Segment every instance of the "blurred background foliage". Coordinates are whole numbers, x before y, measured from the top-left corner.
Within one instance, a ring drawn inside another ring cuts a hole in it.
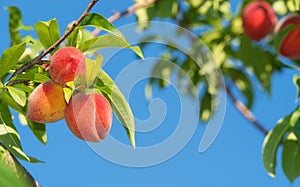
[[[237,95],[244,104],[246,110],[250,111],[255,101],[255,92],[262,91],[270,95],[272,86],[272,76],[286,68],[294,69],[296,74],[299,70],[299,62],[290,60],[279,55],[277,47],[278,42],[282,39],[272,33],[259,42],[247,38],[243,33],[241,14],[244,6],[252,0],[240,1],[237,11],[232,11],[230,0],[158,0],[145,7],[140,8],[135,11],[139,31],[147,30],[149,21],[155,20],[171,22],[191,31],[197,38],[191,37],[190,56],[180,53],[176,47],[165,46],[160,61],[157,61],[152,71],[153,76],[159,76],[163,79],[151,78],[145,94],[151,97],[151,85],[156,84],[163,88],[168,85],[168,80],[173,74],[177,74],[179,88],[186,91],[189,96],[198,98],[200,102],[200,109],[199,118],[206,123],[213,115],[218,103],[215,98],[219,90],[223,90],[231,96]],[[45,125],[32,122],[25,118],[27,101],[29,95],[37,85],[50,79],[47,67],[49,63],[47,58],[24,73],[11,77],[14,72],[27,62],[33,60],[42,51],[48,48],[59,39],[62,34],[55,19],[44,22],[39,22],[32,26],[25,26],[22,22],[22,13],[18,7],[8,7],[9,14],[9,28],[11,47],[5,50],[2,54],[0,61],[0,140],[4,145],[0,155],[2,159],[7,150],[18,158],[31,162],[41,162],[37,159],[29,156],[23,152],[19,135],[11,119],[12,114],[10,108],[19,113],[20,124],[27,124],[39,141],[44,144],[47,140]],[[278,116],[281,120],[267,133],[263,147],[263,160],[266,170],[271,176],[275,176],[276,160],[282,158],[282,168],[288,179],[292,182],[300,175],[300,109],[295,103],[295,110],[286,116]],[[91,21],[85,23],[76,29],[66,40],[64,45],[73,46],[85,51],[90,56],[98,57],[97,50],[106,47],[115,47],[128,48],[134,51],[138,56],[142,57],[141,51],[127,42],[121,33],[117,32],[107,22],[103,25]],[[205,58],[205,50],[203,46],[207,47],[214,56],[217,67],[222,73],[225,79],[225,85],[218,84],[218,79],[213,85],[207,81],[207,72],[192,57],[199,57],[202,53],[201,60],[207,61],[206,65],[214,66],[210,58]],[[279,19],[290,13],[299,14],[299,0],[268,0]],[[109,94],[105,92],[112,83],[108,76],[104,73],[105,77],[96,84],[109,99]],[[111,35],[99,36],[95,37],[90,30],[85,29],[85,26],[93,24],[95,28],[107,30]],[[119,116],[122,121],[122,116],[133,115],[122,97],[117,101],[110,100],[118,107],[118,102],[122,102],[125,106],[127,113]],[[19,35],[23,30],[36,30],[38,38]],[[295,75],[294,83],[300,93],[300,78]],[[4,172],[8,175],[4,178],[16,183],[15,178],[8,172]],[[179,66],[189,78],[187,82],[181,71],[176,71],[175,65]],[[279,146],[283,146],[281,157],[277,158],[277,151]],[[125,128],[133,145],[134,135]],[[199,94],[190,91],[192,86],[200,89]],[[0,164],[0,171],[6,171],[5,164]],[[162,63],[167,60],[172,61],[173,65]],[[145,0],[135,0],[137,4]],[[147,43],[142,43],[141,48],[145,47]],[[1,174],[0,182],[4,182]]]

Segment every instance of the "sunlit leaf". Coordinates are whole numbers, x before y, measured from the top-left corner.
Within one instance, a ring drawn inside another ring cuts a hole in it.
[[[45,145],[47,142],[46,128],[45,124],[44,124],[33,122],[29,120],[27,120],[28,125],[30,129],[38,140]]]
[[[300,95],[300,77],[298,75],[294,75],[293,80],[295,87],[296,85],[297,91],[296,101],[299,99]]]
[[[12,116],[7,105],[2,101],[0,104],[0,142],[14,155],[18,158],[30,162],[41,162],[37,159],[29,156],[24,153],[20,142],[20,137],[12,121]]]
[[[83,19],[79,26],[90,26],[95,27],[113,34],[125,40],[126,40],[122,33],[113,26],[106,18],[99,14],[93,13],[91,13]]]
[[[273,130],[270,131],[265,138],[263,145],[263,160],[264,166],[266,170],[270,176],[275,177],[276,160],[276,156],[278,148],[278,147],[282,141],[283,138],[289,128],[289,124],[291,116],[289,115],[279,121]]]
[[[6,49],[3,53],[0,60],[0,77],[1,77],[7,73],[18,63],[18,61],[23,53],[24,53],[26,46],[26,44],[25,43],[21,43],[23,44],[16,45],[12,47]]]
[[[296,110],[295,109],[291,115],[290,124],[290,130],[294,133],[296,137],[300,140],[300,108],[299,106]]]
[[[133,148],[135,148],[135,142],[134,123],[134,119],[133,114],[128,103],[123,95],[116,85],[115,85],[113,80],[109,77],[109,75],[102,70],[99,75],[98,78],[97,83],[97,87],[107,98],[110,102],[112,106],[113,110],[115,114],[122,124],[126,131],[129,139]]]
[[[51,21],[45,22],[40,21],[35,24],[35,26],[37,33],[39,39],[45,48],[48,48],[56,42],[60,37],[60,33],[57,21],[55,20],[57,19],[52,19]]]
[[[17,173],[17,172],[13,166],[8,164],[9,163],[4,163],[6,162],[5,158],[7,158],[10,153],[2,146],[0,144],[0,174],[1,172],[0,179],[0,186],[7,187],[11,187],[9,186],[16,187],[30,187],[26,181],[23,177],[23,175],[18,176]]]
[[[99,55],[100,56],[97,56],[95,60],[93,60],[86,58],[86,83],[87,87],[88,87],[93,84],[98,74],[99,74],[103,59],[103,57]]]
[[[21,90],[17,89],[13,87],[8,86],[5,88],[7,88],[9,92],[12,97],[17,103],[23,107],[25,106],[27,100],[25,92]]]
[[[82,43],[79,47],[80,50],[84,52],[93,52],[103,48],[128,48],[133,50],[139,57],[143,58],[143,55],[141,49],[137,46],[130,46],[130,45],[127,41],[120,37],[112,34],[107,34],[105,35],[96,37],[86,41]]]

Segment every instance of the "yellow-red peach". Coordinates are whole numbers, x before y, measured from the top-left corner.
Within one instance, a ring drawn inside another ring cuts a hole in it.
[[[49,82],[42,83],[38,86],[34,90],[29,97],[28,103],[27,118],[31,120],[32,121],[40,123],[48,123],[58,121],[62,119],[63,119],[66,106],[66,102],[64,97],[63,88],[58,84],[53,81],[47,81]]]
[[[73,47],[64,47],[55,52],[51,59],[50,64],[50,75],[52,79],[53,80],[63,86],[63,87],[66,86],[66,82],[73,81],[77,75],[81,75],[85,76],[85,58],[83,53],[79,50]]]
[[[274,26],[277,21],[277,18],[270,4],[264,1],[260,0],[261,1],[255,1],[248,4],[244,7],[242,14],[242,20],[244,32],[245,35],[251,39],[254,40],[258,41],[265,37],[272,32]]]
[[[280,44],[279,53],[282,55],[291,59],[299,59],[300,57],[300,16],[295,14],[291,14],[284,17],[284,18],[279,21],[275,29],[275,33],[277,33],[288,26],[293,25],[295,26],[284,36],[284,37]]]
[[[83,140],[91,142],[98,142],[104,139],[107,135],[110,130],[112,122],[112,110],[110,104],[105,97],[99,94],[90,94],[78,93],[72,97],[66,108],[65,113],[65,119],[67,124],[69,128],[73,133],[74,135]]]

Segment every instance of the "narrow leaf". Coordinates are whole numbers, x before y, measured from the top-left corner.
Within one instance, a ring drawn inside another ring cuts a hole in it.
[[[296,102],[299,98],[300,96],[300,80],[299,76],[295,75],[294,74],[293,81],[293,82],[297,89],[297,93]]]
[[[105,35],[96,37],[88,40],[82,43],[79,47],[80,50],[84,52],[92,52],[96,51],[100,49],[107,48],[128,48],[134,51],[139,57],[143,59],[144,58],[141,49],[137,46],[130,46],[130,44],[123,38],[119,38],[121,37],[111,34],[107,34]]]
[[[125,40],[125,38],[122,33],[113,26],[106,18],[99,14],[93,13],[91,13],[83,19],[79,26],[90,26],[95,27],[113,34],[122,38]]]
[[[0,105],[0,142],[14,155],[18,158],[30,162],[41,162],[35,158],[29,156],[24,153],[20,142],[20,137],[12,121],[12,116],[7,105],[3,102],[1,102]]]
[[[292,184],[293,181],[300,176],[300,144],[299,142],[293,133],[291,133],[287,138],[284,143],[283,145],[282,160],[282,167],[285,174]]]
[[[7,157],[11,156],[10,155],[10,153],[4,147],[0,145],[0,174],[1,172],[0,179],[0,186],[6,187],[10,186],[17,187],[29,187],[25,179],[22,175],[20,176],[17,175],[17,171],[15,171],[16,167],[15,165],[10,165],[10,163],[7,163]],[[13,161],[11,161],[15,163],[12,163],[17,165],[18,164]]]
[[[119,119],[126,131],[129,139],[133,148],[135,148],[135,144],[134,123],[134,119],[133,114],[130,107],[122,93],[114,83],[114,81],[110,78],[108,74],[107,74],[102,70],[99,75],[98,77],[97,84],[98,89],[105,95],[110,102],[112,106],[113,110],[117,117]]]
[[[103,59],[103,57],[99,55],[98,55],[95,60],[92,60],[88,58],[87,57],[85,61],[86,63],[86,83],[87,87],[88,87],[93,84],[98,74],[99,74]]]
[[[7,7],[7,8],[9,11],[9,32],[10,34],[11,46],[13,46],[22,42],[21,35],[20,37],[19,30],[22,25],[22,16],[21,12],[18,7],[12,6]]]
[[[69,101],[70,101],[73,94],[73,90],[71,88],[67,87],[65,87],[64,89],[63,87],[64,97],[67,103],[69,103]]]
[[[23,107],[25,106],[27,100],[26,95],[26,93],[24,91],[20,90],[17,89],[13,87],[8,86],[5,88],[7,88],[9,92],[12,97],[17,103]]]
[[[200,118],[202,122],[207,122],[210,118],[212,114],[213,110],[212,112],[212,96],[206,89],[206,91],[202,98],[201,97],[200,108]]]
[[[55,20],[57,19],[52,19],[51,21],[45,22],[40,21],[35,24],[35,26],[37,33],[39,39],[45,48],[48,48],[56,42],[60,37],[60,33],[57,21]]]
[[[118,40],[117,43],[120,43],[120,40],[123,40],[123,45],[126,44],[127,44],[130,46],[128,42],[122,33],[111,24],[106,18],[99,14],[93,13],[91,13],[87,16],[86,16],[80,24],[79,26],[83,26],[82,27],[86,26],[90,26],[95,27],[99,29],[103,30],[116,36],[119,38],[119,42]],[[142,58],[143,58],[143,56],[141,52],[141,50],[139,50],[137,46],[135,47],[132,48],[132,49],[136,54]],[[110,36],[106,36],[104,37],[108,37]],[[87,48],[85,47],[84,47],[85,49]]]
[[[280,120],[279,121],[273,130],[270,131],[265,138],[263,145],[263,160],[264,166],[266,170],[270,176],[275,177],[276,157],[278,147],[282,141],[283,138],[289,128],[289,124],[291,116],[289,115],[284,118]]]
[[[10,71],[18,62],[21,56],[24,52],[27,44],[23,43],[22,44],[16,45],[5,50],[2,55],[0,62],[0,77],[1,77]]]
[[[47,142],[46,128],[45,124],[44,124],[33,122],[27,119],[27,122],[30,129],[38,140],[43,144],[45,145]]]

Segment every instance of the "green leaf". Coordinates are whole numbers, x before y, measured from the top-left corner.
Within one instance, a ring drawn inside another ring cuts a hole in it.
[[[112,34],[107,34],[105,35],[96,37],[88,40],[79,45],[79,49],[84,52],[92,52],[96,51],[100,49],[107,48],[128,48],[134,51],[139,57],[143,59],[144,58],[141,49],[137,46],[130,46],[130,45],[127,41],[120,37]]]
[[[300,77],[298,75],[294,75],[293,80],[293,82],[297,89],[297,94],[296,101],[299,99],[300,95]]]
[[[22,107],[17,103],[16,102],[10,95],[11,94],[5,93],[3,93],[3,98],[2,98],[4,102],[8,104],[11,108],[20,113],[24,115],[25,115],[25,111],[24,107]]]
[[[1,102],[0,105],[0,142],[14,155],[18,158],[30,162],[41,162],[35,158],[28,156],[23,152],[22,147],[20,141],[20,137],[12,121],[12,116],[7,105],[3,102]]]
[[[246,74],[246,73],[241,70],[236,69],[233,67],[224,67],[223,70],[233,81],[235,84],[235,85],[247,100],[246,104],[247,108],[251,108],[253,103],[254,97],[254,91],[253,86],[251,81]]]
[[[200,110],[200,118],[202,121],[203,122],[207,122],[210,118],[212,114],[212,96],[206,89],[206,91],[202,98],[201,97]]]
[[[246,37],[242,37],[240,43],[240,47],[238,51],[233,53],[233,57],[237,58],[237,59],[241,60],[244,65],[249,68],[250,71],[254,72],[255,75],[259,81],[262,87],[269,93],[271,92],[271,82],[272,76],[275,70],[278,70],[278,66],[275,64],[277,63],[275,58],[273,54],[266,50],[262,48],[252,45],[252,41]]]
[[[67,103],[69,103],[69,102],[71,99],[73,94],[73,90],[71,88],[67,87],[65,87],[64,89],[63,87],[64,97]]]
[[[13,78],[10,80],[25,80],[32,81],[37,83],[41,83],[49,81],[50,79],[47,75],[43,74],[37,73],[38,70],[33,68],[32,69]]]
[[[33,122],[27,119],[27,123],[30,129],[38,140],[45,145],[47,142],[46,128],[45,124],[44,124]]]
[[[140,47],[136,46],[131,46],[130,49],[134,51],[136,54],[137,55],[142,59],[144,59],[144,56]]]
[[[79,47],[82,51],[93,50],[106,47],[114,47],[131,48],[136,54],[142,58],[144,58],[141,51],[137,46],[131,47],[130,46],[130,45],[122,33],[113,26],[106,18],[99,14],[93,13],[91,13],[83,19],[79,26],[83,27],[86,26],[91,26],[105,31],[112,34],[113,35],[109,35],[99,36],[99,37],[88,40],[83,44]]]
[[[55,20],[57,19],[53,19],[46,22],[44,22],[40,21],[35,24],[35,26],[37,33],[39,39],[45,48],[48,48],[56,42],[60,37],[60,33],[57,21]],[[55,51],[51,52],[54,53],[54,52]]]
[[[291,116],[292,115],[289,115],[284,118],[280,120],[279,121],[273,130],[270,131],[265,138],[263,145],[263,160],[264,166],[267,172],[270,176],[275,177],[276,157],[278,147],[282,141],[283,138],[289,128],[289,124]]]
[[[119,120],[122,124],[126,131],[129,139],[133,148],[135,148],[135,144],[134,123],[134,118],[131,110],[130,107],[122,93],[114,83],[114,82],[109,76],[109,75],[102,70],[99,75],[98,78],[97,83],[97,87],[107,98],[110,102],[112,106],[114,112]]]
[[[21,11],[16,7],[14,6],[10,6],[6,8],[9,10],[9,29],[11,44],[11,46],[13,46],[22,42],[21,35],[20,37],[19,30],[22,25],[22,16]]]
[[[24,91],[17,89],[13,87],[8,86],[5,88],[7,88],[9,92],[12,97],[17,103],[23,107],[25,106],[27,100],[26,93]]]
[[[18,61],[24,52],[27,44],[23,43],[22,44],[16,45],[12,47],[8,48],[3,52],[0,62],[0,78],[11,70],[18,62]]]
[[[93,13],[91,13],[83,19],[79,26],[90,26],[95,27],[113,34],[125,40],[126,40],[122,33],[113,26],[106,18],[99,14]]]
[[[81,30],[79,28],[75,28],[73,32],[68,36],[66,40],[67,42],[68,43],[65,45],[70,46],[77,48],[78,48],[78,44],[80,43],[81,39]]]
[[[95,60],[92,60],[88,58],[87,57],[85,61],[86,63],[86,86],[88,87],[93,84],[95,80],[101,69],[100,69],[102,64],[103,58],[102,56],[98,55]]]
[[[290,133],[286,140],[285,140],[283,144],[282,159],[282,167],[285,174],[292,184],[293,181],[300,176],[300,144],[299,142],[293,133]]]
[[[290,123],[291,131],[296,135],[299,140],[300,140],[300,105],[291,115]]]
[[[2,157],[6,157],[8,153],[8,152],[4,147],[0,145],[0,174],[1,172],[0,179],[0,186],[7,187],[11,186],[16,187],[29,187],[22,175],[20,176],[17,175],[15,170],[14,169],[16,168],[10,167],[12,166],[8,164],[7,165],[6,160],[2,159]]]

